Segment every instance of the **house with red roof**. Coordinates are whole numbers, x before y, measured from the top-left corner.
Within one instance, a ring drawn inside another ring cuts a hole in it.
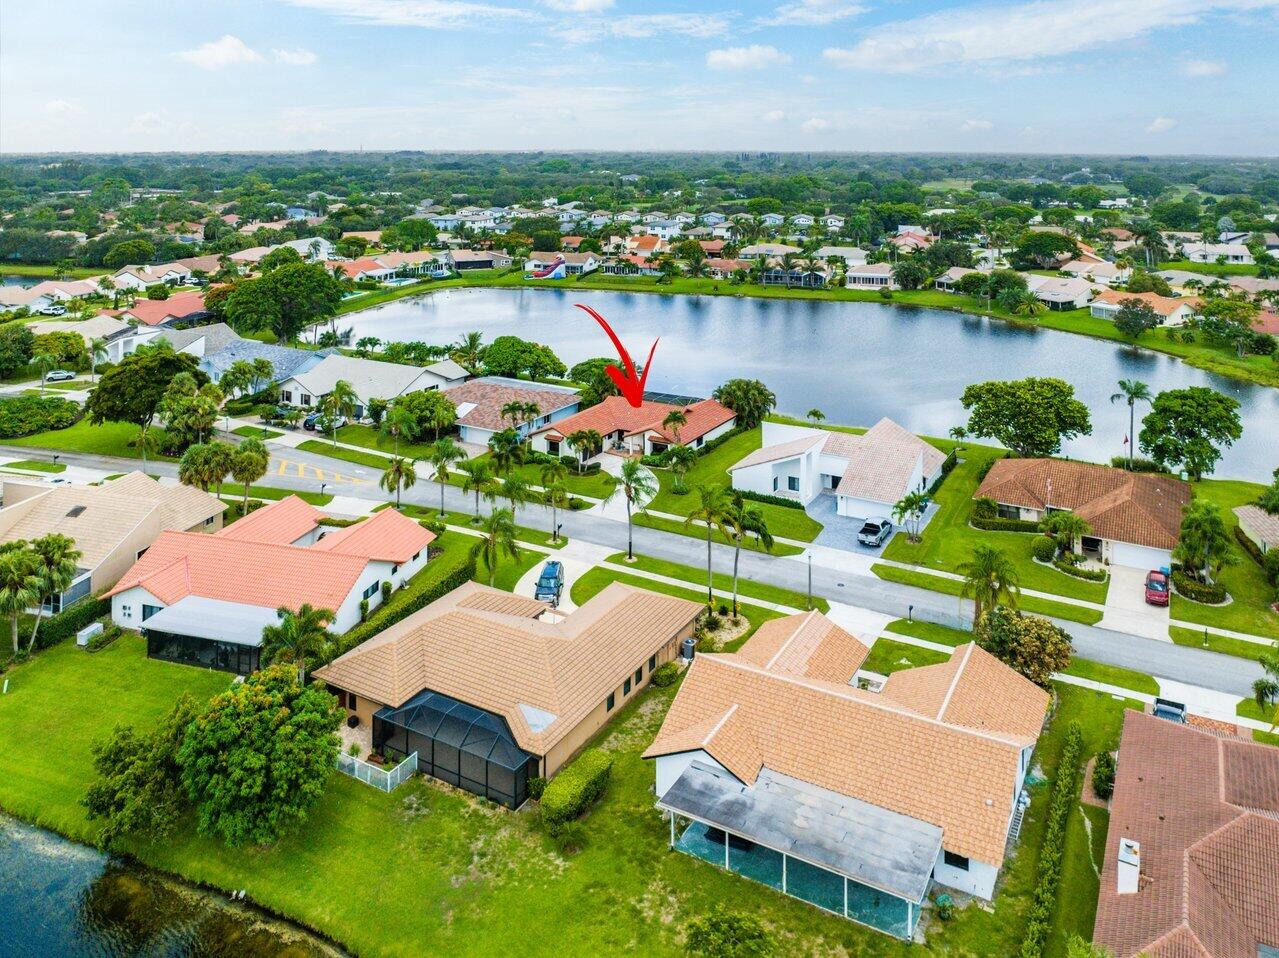
[[[112,621],[124,628],[138,630],[146,637],[149,657],[243,674],[258,669],[263,629],[280,621],[279,609],[297,610],[303,605],[334,612],[329,631],[340,634],[356,626],[369,611],[382,603],[385,588],[400,589],[427,564],[435,534],[391,508],[342,529],[323,526],[324,513],[294,495],[260,508],[214,535],[164,530],[106,595],[112,602]]]
[[[128,322],[151,327],[171,327],[195,323],[207,315],[203,293],[199,291],[189,291],[171,294],[166,300],[137,299],[133,305],[124,309],[108,311],[108,314]]]
[[[697,448],[731,430],[736,423],[735,413],[714,399],[706,399],[680,404],[643,400],[640,407],[631,406],[628,400],[620,396],[612,396],[593,406],[532,432],[529,440],[534,450],[553,455],[567,454],[566,439],[575,432],[595,430],[604,440],[605,448],[631,455],[658,454],[677,444]],[[684,424],[664,424],[672,412],[683,413]]]

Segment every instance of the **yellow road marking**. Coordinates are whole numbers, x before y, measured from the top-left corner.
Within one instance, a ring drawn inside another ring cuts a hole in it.
[[[312,478],[317,481],[335,483],[367,484],[370,480],[327,471],[309,464],[282,458],[278,460],[277,474],[281,476],[292,476],[298,478]]]

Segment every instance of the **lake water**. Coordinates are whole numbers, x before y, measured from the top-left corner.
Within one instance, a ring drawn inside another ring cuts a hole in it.
[[[1166,355],[1046,329],[1027,328],[946,311],[872,303],[643,294],[605,291],[458,289],[404,299],[346,317],[358,336],[374,335],[386,340],[450,342],[469,330],[482,330],[486,341],[507,333],[549,345],[568,364],[613,353],[605,334],[575,303],[589,304],[607,318],[636,360],[641,362],[654,338],[661,336],[647,389],[703,397],[725,380],[736,376],[761,379],[776,393],[780,411],[801,416],[815,406],[832,422],[868,425],[887,415],[917,433],[942,436],[967,418],[958,398],[969,383],[1034,375],[1062,377],[1092,410],[1093,434],[1067,444],[1066,455],[1103,462],[1123,452],[1128,425],[1127,405],[1108,402],[1120,378],[1137,378],[1156,391],[1207,384],[1239,400],[1244,427],[1243,439],[1223,454],[1216,476],[1267,481],[1279,461],[1279,390],[1203,372]]]
[[[147,870],[108,857],[44,831],[0,815],[0,958],[244,958],[339,958],[343,953],[299,929],[268,917],[254,909],[188,887]]]
[[[29,287],[35,285],[48,277],[35,276],[22,274],[0,274],[0,286],[11,286],[16,285],[25,287]]]

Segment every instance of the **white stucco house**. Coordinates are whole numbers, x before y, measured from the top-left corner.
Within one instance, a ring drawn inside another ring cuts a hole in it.
[[[280,399],[287,404],[304,408],[317,408],[322,397],[331,392],[338,381],[347,381],[356,393],[355,419],[363,418],[370,400],[376,398],[390,401],[413,392],[435,389],[444,389],[463,382],[467,375],[465,370],[450,359],[425,367],[379,361],[331,353],[315,364],[300,370],[280,383]]]

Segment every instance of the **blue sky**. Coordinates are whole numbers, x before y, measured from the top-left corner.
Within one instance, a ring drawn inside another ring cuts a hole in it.
[[[1279,34],[1279,0],[739,0],[256,0],[252,2],[51,0],[0,4],[0,151],[52,150],[381,149],[619,149],[960,151],[1279,154],[1279,96],[1274,83]]]

